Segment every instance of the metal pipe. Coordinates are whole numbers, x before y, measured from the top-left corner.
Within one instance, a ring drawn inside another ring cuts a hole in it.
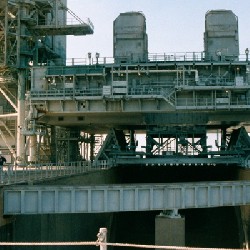
[[[183,82],[184,80],[184,73],[187,72],[194,72],[195,74],[195,82],[198,82],[199,80],[199,75],[198,70],[194,69],[184,70],[185,69],[180,70],[176,69],[178,70],[144,70],[146,71],[142,70],[136,69],[138,70],[119,70],[119,74],[123,73],[130,74],[135,74],[142,73],[144,72],[148,74],[149,73],[177,73],[182,72],[183,74]],[[116,70],[115,72],[112,68],[112,77],[114,73],[118,73]]]
[[[36,152],[37,144],[37,139],[36,135],[32,135],[30,136],[29,137],[29,162],[36,162],[37,159],[36,154],[37,156]]]
[[[15,117],[18,116],[18,113],[11,113],[9,114],[2,114],[1,113],[0,118]]]

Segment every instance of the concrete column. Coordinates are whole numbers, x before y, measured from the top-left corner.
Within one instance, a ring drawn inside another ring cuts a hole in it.
[[[37,139],[36,135],[32,135],[30,136],[29,137],[29,154],[28,161],[31,162],[36,162],[37,160]]]
[[[249,226],[250,228],[250,206],[248,205],[246,206],[240,206],[241,216],[240,220],[241,218],[242,231],[238,231],[241,233],[242,237],[241,237],[243,242],[241,242],[242,244],[242,248],[245,249],[249,249],[250,245],[249,241],[250,237]],[[238,173],[238,179],[241,180],[250,180],[250,170],[248,169],[240,169]]]
[[[23,163],[25,160],[25,137],[22,133],[22,129],[24,128],[25,122],[25,72],[26,74],[25,70],[21,70],[21,68],[18,73],[18,107],[17,126],[17,144],[16,149],[17,161],[21,163]]]
[[[18,15],[17,40],[17,60],[16,65],[18,68],[18,98],[17,105],[18,109],[17,114],[18,112],[17,121],[17,139],[16,148],[17,162],[24,163],[26,159],[25,144],[25,136],[21,133],[25,126],[25,98],[26,82],[27,74],[26,69],[28,65],[29,57],[25,55],[22,51],[24,51],[27,46],[28,39],[26,38],[27,34],[26,27],[26,23],[22,21],[22,18],[26,18],[27,16],[29,6],[24,2],[18,1]]]
[[[155,218],[155,245],[168,246],[185,246],[185,218],[181,217],[178,213],[174,212],[172,212],[168,214],[162,213]]]

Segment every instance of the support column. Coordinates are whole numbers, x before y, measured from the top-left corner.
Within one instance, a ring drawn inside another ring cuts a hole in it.
[[[241,214],[241,219],[243,234],[243,241],[242,248],[245,249],[249,249],[249,232],[250,216],[250,206],[240,206]]]
[[[177,210],[172,210],[174,211],[165,211],[163,212],[155,218],[155,245],[168,246],[185,246],[185,218],[180,216],[180,215]]]
[[[79,161],[80,156],[80,152],[79,143],[80,133],[79,129],[74,129],[76,128],[68,130],[70,134],[69,147],[69,156],[68,158],[70,162]]]
[[[24,128],[25,114],[25,75],[26,71],[20,69],[18,75],[18,107],[17,126],[17,145],[16,149],[17,161],[21,163],[23,163],[25,160],[25,137],[22,133],[22,129]]]
[[[37,162],[37,137],[36,135],[32,135],[30,136],[29,137],[29,155],[28,160],[30,163],[34,163]]]
[[[52,125],[50,129],[50,137],[51,141],[50,143],[51,151],[50,149],[51,155],[50,161],[54,163],[57,163],[58,161],[57,143],[56,140],[56,127]]]
[[[223,127],[221,130],[221,150],[224,151],[225,151],[226,147],[225,149],[226,145],[226,127]]]
[[[135,131],[134,130],[130,130],[130,150],[135,152],[136,150],[135,134]]]
[[[93,162],[94,160],[94,154],[95,140],[95,136],[96,135],[92,134],[90,136],[90,161]]]
[[[17,7],[18,5],[18,17],[17,24],[18,22],[16,41],[17,42],[16,49],[17,58],[16,65],[18,69],[18,96],[17,105],[18,109],[17,124],[17,139],[16,148],[17,162],[22,163],[26,162],[25,141],[25,137],[22,131],[25,126],[25,97],[27,72],[26,69],[28,66],[29,57],[24,52],[28,46],[28,41],[27,37],[28,37],[26,24],[23,20],[28,17],[29,9],[29,4],[26,3],[26,1],[19,1]]]
[[[242,246],[240,246],[244,249],[249,249],[250,245],[249,241],[250,237],[250,230],[249,232],[250,224],[250,206],[248,205],[243,205],[245,206],[240,206],[240,213],[241,215],[239,219],[241,220],[240,222],[240,226],[241,226],[239,230],[240,234],[241,238],[240,236]],[[250,180],[250,170],[246,168],[244,169],[240,169],[238,173],[238,179],[241,180]]]

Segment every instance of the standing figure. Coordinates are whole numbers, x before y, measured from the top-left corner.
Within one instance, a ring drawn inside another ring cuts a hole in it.
[[[5,157],[1,155],[1,151],[0,154],[0,179],[2,183],[3,181],[3,166],[5,162],[6,164],[6,158]]]

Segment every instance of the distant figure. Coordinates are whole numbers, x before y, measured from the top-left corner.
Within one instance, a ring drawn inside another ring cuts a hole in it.
[[[6,163],[6,158],[2,156],[2,152],[0,150],[0,168],[2,169],[3,168],[3,164]]]
[[[0,154],[0,180],[2,184],[3,182],[3,166],[5,162],[6,164],[6,158],[5,157],[1,155],[1,151]]]
[[[218,61],[221,61],[222,57],[222,54],[220,50],[219,50],[216,52],[218,57]]]

